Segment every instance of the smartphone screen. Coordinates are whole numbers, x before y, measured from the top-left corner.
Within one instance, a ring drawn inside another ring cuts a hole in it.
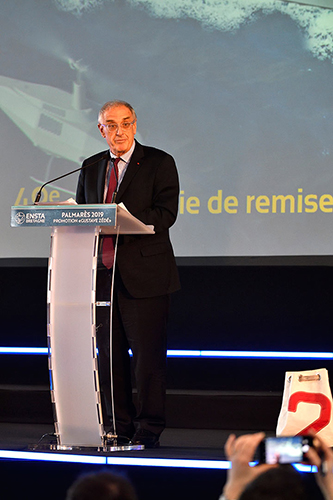
[[[311,445],[312,439],[308,436],[284,436],[280,437],[268,437],[261,443],[260,450],[260,461],[270,464],[282,464],[302,462],[304,459],[304,453],[306,453]]]

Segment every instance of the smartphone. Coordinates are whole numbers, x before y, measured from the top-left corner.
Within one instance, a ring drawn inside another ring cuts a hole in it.
[[[305,458],[304,455],[312,444],[312,437],[308,436],[283,436],[279,437],[268,437],[261,442],[259,446],[259,461],[263,463],[272,464],[283,464],[303,462]]]

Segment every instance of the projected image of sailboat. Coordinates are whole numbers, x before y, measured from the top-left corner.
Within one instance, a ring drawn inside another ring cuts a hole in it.
[[[22,81],[0,75],[0,108],[30,140],[35,146],[50,156],[46,169],[44,180],[31,177],[33,181],[40,184],[49,179],[51,175],[51,165],[54,158],[62,158],[80,164],[84,158],[105,148],[103,140],[98,138],[96,125],[97,121],[96,111],[91,108],[86,101],[82,76],[87,69],[81,62],[68,59],[71,68],[76,71],[76,79],[73,83],[72,93],[50,86]],[[58,187],[59,190],[66,191],[66,190]]]

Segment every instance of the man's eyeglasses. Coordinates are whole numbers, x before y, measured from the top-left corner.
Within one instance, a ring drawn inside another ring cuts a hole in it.
[[[109,132],[114,132],[119,130],[117,129],[127,130],[134,124],[136,120],[131,121],[133,122],[124,122],[120,124],[111,123],[103,124],[99,124],[106,128]]]

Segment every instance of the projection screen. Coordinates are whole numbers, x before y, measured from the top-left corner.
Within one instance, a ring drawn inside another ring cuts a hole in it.
[[[49,229],[10,228],[10,206],[32,204],[37,190],[43,182],[79,167],[84,158],[107,148],[97,128],[97,114],[103,103],[113,98],[130,101],[138,115],[138,141],[166,150],[176,158],[181,184],[179,217],[171,232],[176,255],[180,257],[332,255],[333,184],[332,180],[333,102],[333,5],[331,1],[298,3],[275,0],[20,0],[13,2],[1,1],[0,99],[2,188],[1,193],[1,230],[0,257],[48,257]],[[74,195],[78,176],[75,174],[44,189],[43,201],[58,203]]]

